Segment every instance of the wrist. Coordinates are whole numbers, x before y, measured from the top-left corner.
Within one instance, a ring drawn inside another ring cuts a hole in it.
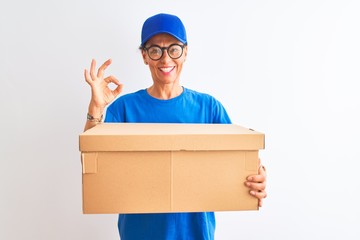
[[[102,115],[99,117],[95,117],[89,113],[87,113],[87,121],[93,122],[97,124],[97,123],[101,123],[103,119],[103,115]]]
[[[90,103],[88,109],[88,114],[94,118],[101,118],[103,116],[104,108],[105,107],[100,107],[95,105],[95,104]]]

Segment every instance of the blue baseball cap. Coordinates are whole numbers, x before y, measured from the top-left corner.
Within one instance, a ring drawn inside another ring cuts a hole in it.
[[[142,28],[141,39],[141,47],[143,47],[148,40],[155,35],[162,33],[168,34],[174,37],[184,44],[187,44],[186,31],[184,26],[181,20],[177,16],[169,14],[161,13],[148,18],[144,23]]]

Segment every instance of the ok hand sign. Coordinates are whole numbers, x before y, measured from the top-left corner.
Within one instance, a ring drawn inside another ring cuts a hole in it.
[[[109,65],[110,65],[113,60],[109,59],[102,64],[96,74],[96,61],[93,59],[91,63],[90,72],[86,69],[84,70],[84,74],[86,82],[91,86],[91,101],[89,107],[89,111],[95,111],[94,115],[95,114],[100,112],[102,113],[105,107],[116,98],[116,96],[120,94],[122,90],[122,84],[113,76],[109,76],[104,78],[104,72]],[[109,87],[109,82],[114,84],[118,86],[112,91]]]

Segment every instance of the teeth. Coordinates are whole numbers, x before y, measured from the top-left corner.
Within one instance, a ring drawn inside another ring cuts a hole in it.
[[[165,72],[169,72],[175,67],[168,67],[164,68],[160,68],[161,71]]]

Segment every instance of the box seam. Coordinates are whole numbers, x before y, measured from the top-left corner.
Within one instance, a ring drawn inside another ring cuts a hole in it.
[[[170,210],[173,211],[173,151],[170,151]]]

